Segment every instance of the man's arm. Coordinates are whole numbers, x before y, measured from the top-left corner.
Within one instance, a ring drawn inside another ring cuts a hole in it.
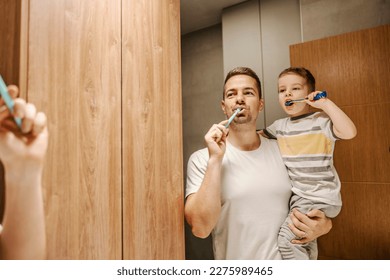
[[[194,235],[201,238],[207,238],[218,221],[221,209],[221,202],[220,198],[221,188],[221,162],[217,159],[209,159],[207,169],[201,186],[197,192],[190,195],[187,198],[185,206],[185,216],[191,228]]]
[[[222,161],[226,148],[226,138],[228,130],[223,125],[228,121],[223,121],[223,122],[213,125],[205,136],[205,140],[209,153],[209,158],[204,178],[198,191],[188,196],[185,205],[185,216],[187,221],[191,227],[194,235],[201,238],[205,238],[208,237],[218,221],[221,210],[221,175]]]
[[[0,236],[0,251],[2,259],[46,259],[46,241],[43,202],[42,196],[40,171],[33,168],[26,167],[13,170],[8,169],[5,174],[6,194],[6,205],[3,223],[4,228]]]
[[[46,241],[41,180],[44,158],[46,153],[48,142],[48,134],[46,126],[46,117],[42,112],[37,112],[34,105],[25,103],[23,99],[15,99],[14,114],[22,119],[22,133],[16,125],[13,118],[7,109],[0,112],[0,158],[4,166],[5,172],[5,185],[6,189],[5,208],[3,223],[3,229],[0,235],[0,258],[9,259],[44,259],[46,256]],[[13,86],[8,86],[9,94],[15,97],[17,94],[17,88]],[[0,107],[4,104],[0,99]]]

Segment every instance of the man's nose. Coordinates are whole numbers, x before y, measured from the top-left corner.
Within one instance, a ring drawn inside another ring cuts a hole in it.
[[[245,95],[243,93],[239,93],[238,95],[237,93],[237,98],[236,99],[237,103],[241,103],[245,102]]]
[[[286,90],[285,94],[286,98],[288,96],[292,96],[292,94],[290,90]]]

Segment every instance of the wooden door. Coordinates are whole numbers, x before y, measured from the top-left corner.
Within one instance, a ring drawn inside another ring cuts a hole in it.
[[[98,1],[92,0],[20,0],[12,1],[0,0],[0,8],[4,8],[4,17],[0,17],[0,30],[11,39],[6,44],[0,43],[0,54],[7,54],[7,61],[0,59],[0,72],[7,70],[7,82],[18,84],[27,98],[48,115],[50,140],[43,180],[49,259],[184,259],[184,236],[181,102],[179,0],[139,0],[135,1],[113,0]],[[0,216],[2,212],[3,189],[0,183]]]
[[[48,258],[53,259],[120,259],[122,255],[121,242],[121,183],[121,42],[121,1],[36,0],[29,2],[28,48],[27,82],[28,99],[48,114],[50,141],[43,181],[48,243]]]
[[[390,131],[390,25],[378,27],[290,46],[291,66],[303,66],[309,69],[317,79],[317,89],[325,89],[329,93],[329,97],[349,115],[356,125],[358,132],[357,138],[347,141],[340,140],[336,144],[334,163],[340,177],[342,188],[343,207],[340,215],[333,220],[333,228],[330,233],[319,239],[319,258],[324,259],[390,259]]]
[[[123,43],[122,47],[123,83],[123,196],[123,253],[125,259],[184,259],[184,204],[182,164],[183,159],[182,152],[180,45],[180,30],[179,21],[180,13],[179,0],[137,0],[137,1],[122,1],[122,25]]]

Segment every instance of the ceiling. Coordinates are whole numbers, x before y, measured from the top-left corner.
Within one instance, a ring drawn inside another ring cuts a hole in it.
[[[217,24],[221,22],[222,9],[245,1],[247,0],[180,0],[180,9],[181,33],[182,35],[204,28]]]

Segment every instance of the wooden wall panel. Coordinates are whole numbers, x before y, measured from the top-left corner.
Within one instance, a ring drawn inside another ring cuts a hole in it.
[[[12,1],[6,0],[0,0],[0,32],[1,36],[0,51],[0,74],[4,80],[8,84],[14,84],[18,85],[19,73],[19,62],[20,40],[20,12],[21,0],[16,0]]]
[[[319,243],[319,250],[323,259],[390,259],[390,220],[388,216],[390,212],[389,193],[390,183],[383,184],[343,182],[342,188],[343,206],[341,213],[334,221],[332,230],[326,235],[322,237]]]
[[[344,204],[341,214],[334,219],[334,227],[328,235],[319,239],[319,252],[320,258],[335,259],[390,259],[389,240],[390,225],[388,221],[390,189],[390,134],[388,129],[390,125],[390,47],[390,25],[378,27],[290,46],[290,57],[292,66],[303,66],[309,69],[317,79],[317,89],[324,89],[328,91],[329,97],[345,111],[355,123],[359,133],[356,138],[346,141],[339,141],[336,145],[334,162],[342,183],[342,192]]]
[[[390,25],[386,25],[375,28],[369,29],[359,32],[354,32],[327,38],[290,46],[291,64],[295,66],[304,65],[310,65],[310,70],[316,77],[318,89],[326,89],[333,101],[341,107],[363,104],[373,104],[385,102],[389,102],[388,95],[389,97],[390,80],[387,78],[390,72]]]
[[[366,182],[389,183],[390,179],[390,130],[386,128],[390,127],[390,102],[378,103],[343,107],[344,112],[354,121],[358,131],[358,135],[355,139],[348,141],[339,141],[336,143],[335,166],[343,168],[338,168],[338,173],[344,182]]]
[[[121,27],[120,0],[101,1],[55,0],[31,0],[29,9],[28,50],[28,98],[48,115],[49,122],[50,140],[44,176],[45,205],[48,243],[48,254],[50,259],[121,259],[121,88]]]
[[[184,259],[183,192],[181,110],[180,42],[179,20],[180,16],[179,0],[138,0],[140,1],[122,1],[122,29],[123,47],[122,51],[123,81],[123,192],[124,196],[123,207],[123,241],[124,259]]]

